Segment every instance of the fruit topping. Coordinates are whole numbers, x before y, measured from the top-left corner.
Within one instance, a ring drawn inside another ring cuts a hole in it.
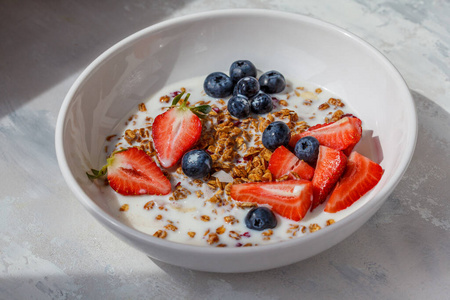
[[[233,82],[229,76],[222,72],[213,72],[206,77],[203,86],[205,93],[210,96],[216,98],[223,98],[228,96],[232,94],[233,90]]]
[[[320,146],[319,142],[315,137],[311,136],[306,136],[297,141],[297,142],[294,149],[295,156],[299,159],[304,161],[310,165],[311,166],[315,167],[317,160],[319,152],[319,146]]]
[[[259,79],[260,87],[261,90],[269,94],[279,93],[283,91],[285,89],[286,83],[284,76],[279,72],[274,70],[265,73],[261,75]]]
[[[193,150],[186,152],[182,158],[182,170],[186,176],[195,179],[202,178],[206,176],[210,173],[212,166],[212,158],[207,152],[203,150],[197,149],[198,150]]]
[[[338,150],[342,150],[347,155],[349,155],[354,147],[359,141],[361,138],[362,133],[361,120],[356,117],[347,116],[335,122],[313,126],[306,131],[299,134],[293,135],[289,144],[293,148],[294,148],[298,140],[306,136],[313,136],[318,140],[320,144]]]
[[[230,73],[230,77],[233,83],[234,84],[235,84],[241,79],[248,76],[255,77],[257,76],[257,70],[254,64],[248,60],[237,60],[231,64],[229,72]]]
[[[228,101],[227,108],[229,113],[233,116],[240,119],[243,119],[248,117],[250,113],[250,104],[248,99],[244,96],[240,95],[238,95],[231,97]]]
[[[312,185],[310,181],[304,180],[286,180],[288,181],[272,182],[262,182],[235,184],[230,187],[231,196],[235,201],[257,203],[263,205],[269,205],[275,213],[295,221],[300,221],[306,214],[311,206],[313,196]]]
[[[248,98],[250,98],[254,96],[259,92],[260,88],[260,86],[258,80],[254,77],[245,77],[241,79],[236,83],[236,84],[233,91],[233,95],[242,95]]]
[[[261,231],[266,229],[275,228],[277,225],[277,221],[276,217],[272,211],[268,208],[263,206],[255,207],[250,209],[245,218],[245,223],[247,228],[256,230]]]
[[[273,109],[273,104],[272,97],[265,93],[260,91],[254,97],[250,99],[250,107],[252,112],[256,114],[262,114],[271,112]]]
[[[344,209],[350,206],[375,186],[380,180],[384,172],[380,165],[379,165],[368,158],[356,152],[352,152],[348,158],[346,170],[337,184],[325,206],[324,212],[334,213]]]
[[[343,106],[339,99],[331,98],[319,88],[312,90],[296,83],[289,84],[289,90],[281,94],[286,87],[286,80],[279,71],[268,71],[258,78],[256,66],[248,60],[237,60],[230,66],[229,75],[221,72],[213,72],[196,84],[203,84],[203,90],[184,84],[168,87],[159,101],[162,107],[173,98],[171,106],[165,111],[160,111],[161,106],[147,109],[144,103],[139,104],[139,112],[128,119],[126,133],[107,136],[107,142],[115,142],[114,150],[121,149],[128,143],[131,148],[114,152],[100,171],[92,170],[88,177],[92,179],[105,176],[113,189],[123,195],[171,195],[158,199],[154,196],[141,199],[148,221],[166,219],[155,228],[154,223],[149,223],[148,233],[175,241],[187,233],[193,243],[199,242],[217,246],[230,245],[227,236],[240,242],[230,241],[238,247],[265,243],[273,234],[273,242],[294,237],[299,230],[304,233],[314,231],[335,222],[319,212],[300,224],[295,224],[320,205],[328,213],[334,213],[347,208],[373,188],[380,180],[384,171],[378,164],[353,151],[362,134],[361,119],[336,109]],[[324,102],[317,108],[321,111],[334,104],[336,112],[328,111],[326,122],[331,118],[334,122],[309,127],[307,118],[311,111],[298,108],[298,100],[309,106],[314,102]],[[186,87],[199,95],[198,106],[190,107],[188,100],[191,94],[185,94]],[[143,213],[137,204],[127,207],[123,203],[119,211]],[[159,210],[150,211],[157,203]],[[257,235],[254,231],[266,231]],[[337,214],[336,221],[343,217]],[[214,224],[204,223],[214,220]]]
[[[314,168],[309,165],[304,161],[299,159],[290,151],[284,146],[279,146],[273,153],[269,161],[268,168],[272,175],[274,179],[278,179],[288,174],[288,179],[297,179],[299,178],[309,180],[313,179],[314,172]]]
[[[314,175],[312,180],[314,196],[313,203],[311,209],[311,211],[324,202],[344,171],[346,166],[347,158],[341,151],[325,146],[319,146],[319,153]]]
[[[280,121],[276,121],[269,124],[264,131],[262,135],[262,143],[268,150],[273,151],[280,146],[287,146],[289,143],[291,137],[291,133],[289,127],[284,122]]]
[[[107,160],[107,164],[99,171],[92,169],[93,175],[87,174],[90,179],[95,179],[103,176],[107,173],[107,178],[110,186],[118,193],[124,195],[141,195],[145,194],[154,195],[168,195],[171,191],[171,185],[169,181],[164,175],[161,170],[149,155],[144,151],[134,147],[121,151],[115,152]]]
[[[182,158],[183,154],[194,146],[201,137],[202,125],[199,117],[204,117],[210,112],[211,107],[207,105],[203,105],[194,107],[188,107],[187,102],[190,94],[187,95],[181,105],[177,105],[184,93],[181,93],[175,97],[169,110],[157,116],[154,121],[152,129],[152,136],[157,156],[162,167],[169,168],[173,166]]]

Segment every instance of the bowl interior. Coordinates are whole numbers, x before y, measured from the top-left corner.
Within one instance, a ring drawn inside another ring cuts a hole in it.
[[[105,162],[104,144],[105,138],[124,116],[141,102],[166,85],[183,79],[208,74],[214,71],[228,71],[229,65],[237,59],[250,59],[261,70],[278,70],[286,76],[322,86],[339,96],[363,121],[363,127],[372,130],[366,133],[378,142],[371,155],[386,170],[382,180],[371,193],[371,201],[383,201],[399,181],[411,158],[415,143],[417,126],[413,102],[405,83],[393,66],[380,54],[366,43],[354,36],[334,26],[309,18],[292,14],[255,10],[235,10],[201,14],[164,22],[143,30],[122,41],[104,53],[85,70],[70,90],[62,107],[57,126],[57,153],[62,171],[71,188],[90,211],[105,218],[109,218],[104,197],[96,186],[86,177],[86,171],[92,168],[98,169]]]

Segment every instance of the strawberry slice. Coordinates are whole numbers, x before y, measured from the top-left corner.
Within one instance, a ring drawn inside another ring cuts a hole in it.
[[[349,156],[354,147],[359,141],[362,135],[362,130],[361,121],[359,118],[352,116],[347,116],[337,121],[329,123],[316,125],[310,128],[306,131],[292,136],[289,145],[293,149],[298,140],[306,136],[311,136],[316,137],[320,144],[338,150],[342,150],[347,155]]]
[[[188,94],[180,106],[176,106],[184,93],[181,93],[175,97],[169,110],[157,116],[154,121],[152,129],[152,136],[158,159],[162,167],[169,168],[173,166],[182,158],[183,154],[192,148],[201,137],[202,125],[199,117],[205,117],[211,109],[209,105],[205,105],[189,108],[186,104],[190,94]]]
[[[286,180],[288,181],[274,182],[262,182],[235,184],[231,186],[231,196],[234,200],[242,202],[249,202],[261,204],[266,204],[271,206],[273,211],[284,217],[288,218],[295,221],[300,221],[306,214],[311,206],[313,194],[311,182],[306,180]]]
[[[356,152],[352,152],[348,159],[346,171],[345,172],[339,181],[331,195],[324,209],[325,212],[334,213],[344,209],[350,206],[375,186],[380,180],[384,172],[381,166],[362,155]]]
[[[312,180],[314,173],[314,168],[302,160],[300,160],[290,151],[284,146],[279,146],[273,153],[270,158],[268,168],[275,180],[285,175],[289,175],[289,179],[297,179],[292,173],[296,173],[301,179]]]
[[[164,175],[161,170],[149,155],[144,151],[134,147],[125,150],[113,153],[111,157],[107,159],[107,163],[100,171],[92,170],[93,175],[87,174],[90,179],[99,178],[107,174],[107,178],[110,185],[117,193],[124,195],[141,195],[145,194],[154,195],[168,195],[171,191],[171,185],[169,181]]]
[[[311,211],[326,200],[327,197],[345,170],[347,159],[343,152],[326,146],[319,146],[319,153],[315,172],[312,181],[314,197],[313,202],[311,207]]]

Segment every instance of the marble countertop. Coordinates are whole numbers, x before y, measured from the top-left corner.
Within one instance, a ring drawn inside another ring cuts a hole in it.
[[[450,79],[450,2],[441,0],[422,1],[418,0],[334,0],[222,1],[202,0],[188,1],[166,0],[142,1],[2,1],[0,12],[0,135],[2,142],[0,158],[0,299],[299,299],[379,299],[445,299],[450,294],[450,188],[449,181],[450,159]],[[378,212],[358,231],[336,246],[307,260],[285,267],[263,272],[240,274],[217,274],[192,271],[155,261],[119,240],[105,229],[86,211],[69,190],[58,168],[54,146],[55,123],[62,102],[71,85],[86,66],[107,48],[136,31],[166,19],[203,11],[236,7],[243,8],[262,8],[292,12],[317,18],[337,25],[361,37],[377,48],[396,66],[407,82],[415,101],[419,117],[419,131],[417,147],[410,166],[401,182]]]

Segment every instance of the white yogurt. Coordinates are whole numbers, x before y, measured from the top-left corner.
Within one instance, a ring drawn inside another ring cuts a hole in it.
[[[299,223],[277,215],[278,225],[273,230],[257,231],[249,229],[245,226],[244,220],[249,208],[240,208],[235,205],[227,205],[219,206],[206,200],[213,196],[216,191],[212,190],[206,183],[199,187],[183,174],[178,174],[175,169],[170,169],[172,189],[178,184],[189,193],[185,199],[177,200],[170,200],[171,194],[164,196],[123,196],[116,193],[109,187],[102,187],[109,200],[107,204],[112,214],[124,223],[151,236],[160,231],[165,239],[181,243],[210,246],[229,246],[260,245],[285,241],[292,238],[299,238],[316,230],[325,227],[330,220],[338,221],[351,213],[366,202],[362,198],[349,208],[334,214],[330,214],[323,212],[324,205],[320,205],[313,212],[309,212]],[[106,143],[110,154],[117,143],[121,142],[123,147],[130,147],[123,137],[125,129],[137,129],[152,125],[149,117],[154,118],[170,105],[171,99],[169,103],[160,103],[160,96],[169,95],[183,87],[191,94],[189,100],[192,104],[202,100],[217,104],[217,99],[206,96],[202,89],[204,77],[198,77],[173,84],[156,93],[149,99],[145,101],[147,112],[132,111],[111,133],[118,135]],[[329,98],[339,98],[322,87],[320,93],[315,92],[318,86],[302,82],[288,82],[288,86],[282,93],[274,95],[278,100],[285,100],[290,104],[286,107],[277,104],[273,112],[286,108],[294,111],[311,126],[324,121],[326,115],[336,110],[332,107],[323,111],[317,110],[320,104],[327,102]],[[216,176],[223,182],[231,181],[231,176],[221,171]],[[341,109],[346,113],[355,113],[346,106]],[[128,203],[128,210],[124,211],[119,209]],[[312,105],[303,105],[306,100]],[[230,222],[231,217],[235,218],[234,222]],[[303,87],[302,91],[296,87]],[[154,203],[153,208],[149,203]]]

